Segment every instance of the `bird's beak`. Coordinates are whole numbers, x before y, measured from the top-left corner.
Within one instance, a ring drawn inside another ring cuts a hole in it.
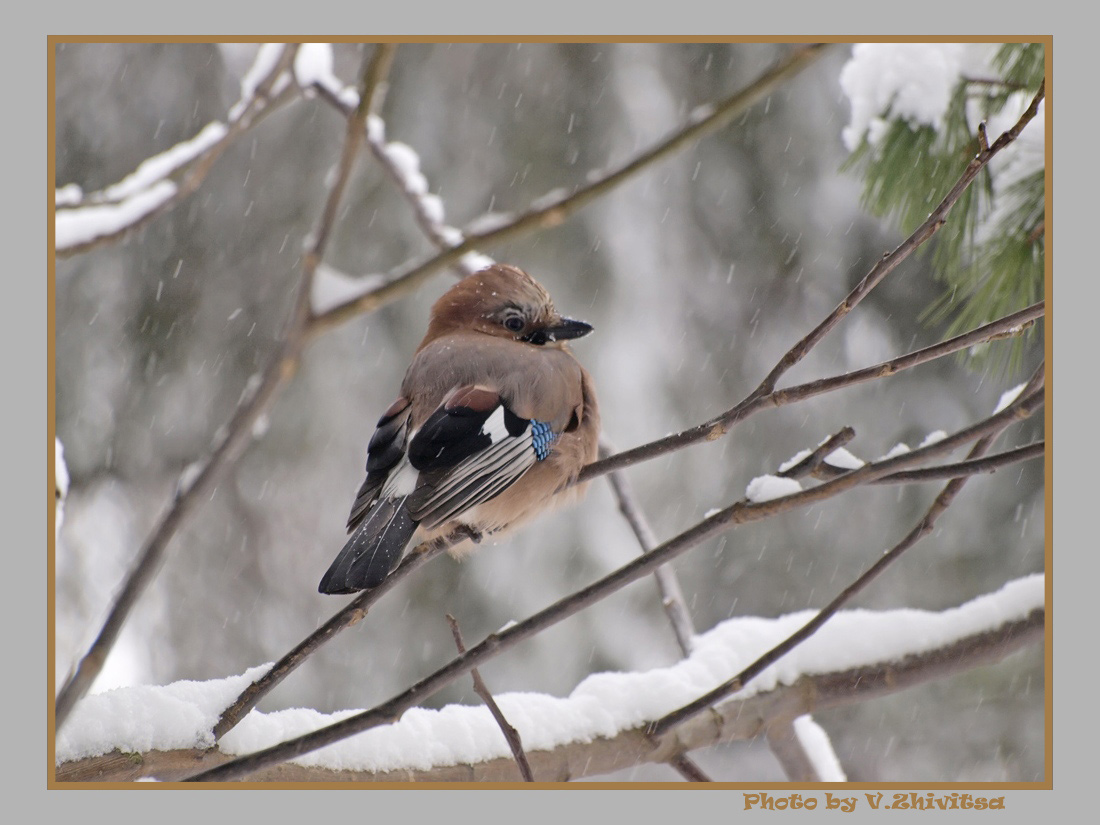
[[[557,323],[544,329],[547,340],[554,341],[570,340],[582,337],[593,331],[592,326],[582,321],[565,318],[561,318]]]

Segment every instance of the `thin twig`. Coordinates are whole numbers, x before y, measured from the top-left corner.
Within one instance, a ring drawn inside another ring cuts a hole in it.
[[[367,144],[373,156],[411,207],[414,218],[423,232],[439,249],[446,250],[465,239],[460,230],[440,222],[433,211],[428,208],[426,201],[431,195],[410,186],[406,172],[387,149],[387,144],[381,130],[367,129]],[[324,100],[346,115],[350,109],[350,105],[338,91],[320,83],[316,83],[314,87]],[[461,276],[471,274],[479,268],[463,255],[454,265]]]
[[[663,606],[683,655],[690,655],[695,632],[694,625],[674,569],[666,565],[655,569],[654,575]],[[608,478],[620,510],[632,529],[644,553],[652,551],[659,543],[637,500],[629,481],[623,473],[610,473]],[[601,453],[614,451],[605,437],[601,438]]]
[[[485,703],[504,736],[511,750],[522,777],[527,782],[534,782],[534,778],[526,755],[523,748],[520,734],[506,719],[481,676],[477,667],[470,669],[475,691]],[[446,618],[449,624],[460,655],[466,651],[458,622],[452,615],[446,613]]]
[[[855,431],[850,427],[846,427],[830,437],[811,453],[795,465],[776,474],[781,477],[796,479],[811,475],[816,475],[826,458],[833,452],[849,442],[855,437]]]
[[[957,494],[971,477],[955,478],[946,485],[914,528],[822,609],[805,625],[785,640],[764,654],[735,676],[716,688],[651,725],[650,732],[657,736],[706,709],[727,696],[739,690],[747,683],[811,636],[846,603],[863,590],[908,549],[931,533],[936,521],[952,504]],[[1041,399],[1044,371],[1041,366],[1029,381],[1020,397],[1003,412],[1011,412],[1018,405],[1021,410],[1028,402],[1023,398]],[[972,447],[967,459],[977,459],[985,454],[997,436],[1010,425],[1011,420],[1003,419],[997,427],[982,435]]]
[[[1043,456],[1045,452],[1045,442],[1041,440],[1036,442],[989,456],[938,466],[900,472],[875,480],[874,484],[897,484],[961,478],[981,474],[989,474],[1009,465]],[[838,468],[829,468],[839,474],[844,472]]]
[[[465,533],[457,533],[422,544],[408,553],[397,568],[376,587],[362,592],[355,597],[323,625],[308,636],[277,662],[259,679],[251,684],[223,711],[213,729],[214,740],[218,741],[230,730],[268,693],[322,646],[340,632],[361,620],[380,597],[391,590],[415,570],[467,537]]]
[[[1002,340],[1020,335],[1045,313],[1045,302],[1039,302],[1002,318],[936,344],[906,354],[876,365],[836,376],[816,380],[784,389],[776,390],[760,398],[758,404],[751,412],[763,407],[776,407],[817,396],[821,394],[892,375],[966,349],[996,340]]]
[[[324,253],[331,228],[336,219],[338,204],[349,177],[364,129],[362,118],[353,118],[349,120],[344,150],[310,247],[304,256],[294,304],[283,335],[267,365],[256,389],[246,394],[224,430],[224,434],[191,484],[181,489],[148,538],[94,642],[58,695],[55,706],[56,729],[60,729],[75,704],[87,691],[101,670],[131,610],[158,570],[168,544],[183,521],[208,495],[223,472],[237,460],[250,440],[254,424],[272,403],[279,389],[296,371],[310,321],[310,293],[314,273]],[[369,90],[364,91],[363,100],[370,100]]]
[[[692,428],[590,464],[579,474],[578,482],[699,442],[720,438],[729,432],[730,428],[761,407],[762,400],[774,392],[778,381],[787,371],[798,363],[856,306],[891,272],[945,225],[949,213],[958,199],[992,158],[1015,140],[1026,125],[1033,119],[1044,96],[1045,83],[1040,88],[1029,106],[1014,125],[985,150],[978,153],[969,163],[958,180],[924,222],[896,248],[882,257],[859,283],[820,324],[788,350],[755,390],[734,407],[716,418]]]
[[[382,304],[413,292],[433,274],[459,260],[462,256],[479,248],[511,239],[534,229],[556,226],[579,209],[621,184],[632,176],[690,143],[723,126],[822,56],[828,46],[817,44],[798,48],[745,89],[718,104],[704,116],[693,121],[656,146],[636,156],[624,165],[566,196],[532,207],[516,218],[490,230],[467,234],[463,241],[412,267],[380,287],[337,306],[318,316],[318,331],[339,325],[365,312],[372,311]]]
[[[506,630],[488,635],[482,642],[386,702],[328,726],[243,757],[190,778],[194,781],[215,781],[239,778],[269,765],[277,764],[394,720],[407,710],[475,667],[599,601],[701,543],[739,524],[753,522],[824,500],[888,474],[910,468],[930,458],[946,454],[966,443],[980,439],[1032,414],[1044,403],[1043,391],[1035,391],[1017,399],[1005,409],[938,442],[895,457],[868,464],[839,478],[802,492],[758,504],[742,501],[714,514],[651,551]]]

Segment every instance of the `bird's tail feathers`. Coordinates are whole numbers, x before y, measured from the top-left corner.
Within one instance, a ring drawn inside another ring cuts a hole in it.
[[[411,516],[406,504],[407,496],[377,500],[367,516],[356,528],[339,554],[321,580],[318,591],[325,594],[345,594],[375,587],[380,584],[397,564],[418,525]]]

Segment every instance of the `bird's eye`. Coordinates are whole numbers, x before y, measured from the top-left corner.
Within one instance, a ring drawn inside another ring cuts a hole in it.
[[[508,330],[515,332],[521,331],[525,325],[523,318],[513,315],[506,318],[503,323]]]

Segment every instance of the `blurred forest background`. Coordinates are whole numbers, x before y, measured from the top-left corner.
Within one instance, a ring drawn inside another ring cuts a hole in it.
[[[595,377],[606,436],[621,450],[691,426],[725,410],[756,386],[783,353],[832,309],[901,234],[860,207],[858,177],[841,170],[849,108],[837,80],[851,47],[840,45],[731,125],[658,163],[559,225],[482,251],[528,271],[548,288],[562,312],[591,322],[597,331],[573,348]],[[56,557],[56,672],[58,685],[86,649],[155,518],[170,502],[182,470],[204,455],[283,329],[300,271],[303,243],[314,226],[344,137],[343,118],[316,97],[281,109],[229,148],[197,193],[126,240],[58,261],[56,268],[56,423],[72,482]],[[132,616],[96,687],[224,677],[280,656],[344,603],[316,593],[317,581],[343,542],[346,513],[362,477],[366,444],[425,328],[429,306],[455,278],[444,271],[414,295],[317,337],[250,448],[172,542],[163,570]],[[382,109],[388,140],[409,143],[452,225],[465,226],[487,212],[519,211],[550,190],[584,184],[589,170],[611,168],[668,134],[696,108],[746,86],[791,47],[762,44],[494,44],[405,44],[399,47]],[[419,572],[260,702],[260,709],[372,707],[453,657],[455,646],[443,614],[458,617],[468,644],[550,603],[638,555],[638,546],[602,478],[579,507],[554,513],[460,563],[441,557]],[[953,431],[990,414],[1003,391],[1027,379],[1043,355],[1040,333],[1011,372],[943,359],[896,376],[755,416],[718,440],[627,470],[659,538],[665,539],[743,496],[746,483],[849,424],[857,431],[849,450],[869,460],[939,429]],[[61,44],[56,49],[56,184],[99,190],[216,119],[224,119],[257,48],[251,45]],[[1040,780],[1044,778],[1042,646],[1034,646],[1003,663],[814,717],[827,730],[850,780]],[[727,533],[674,562],[698,631],[734,615],[774,616],[823,604],[911,528],[942,485],[871,488]],[[971,481],[931,537],[909,552],[853,606],[946,609],[1044,567],[1043,462],[1032,461]],[[535,691],[565,695],[589,672],[663,667],[681,656],[651,579],[646,578],[480,669],[494,692]],[[942,292],[925,254],[904,263],[780,385],[864,367],[942,339],[947,329],[918,319]],[[390,272],[434,251],[392,183],[366,153],[357,165],[325,264],[351,277]],[[729,781],[783,780],[783,772],[764,744],[738,743],[696,755],[714,778]],[[334,72],[353,85],[370,46],[337,44]],[[479,702],[465,678],[428,703]],[[611,779],[676,780],[670,767],[646,766]],[[1016,443],[1042,433],[1036,419],[1008,435]]]

